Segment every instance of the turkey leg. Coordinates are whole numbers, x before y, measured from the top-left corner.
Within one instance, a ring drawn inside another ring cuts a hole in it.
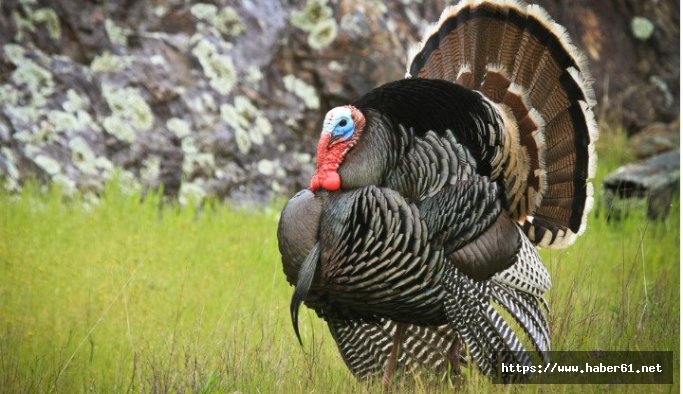
[[[448,352],[448,358],[450,362],[451,366],[451,372],[452,376],[456,376],[460,375],[460,339],[457,334]]]
[[[389,356],[386,362],[385,369],[382,381],[385,390],[389,389],[391,378],[396,368],[402,339],[408,325],[401,323],[397,323],[396,330],[394,335],[392,348]]]

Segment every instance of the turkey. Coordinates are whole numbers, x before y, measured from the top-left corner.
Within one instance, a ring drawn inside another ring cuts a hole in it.
[[[325,320],[347,366],[357,378],[382,375],[386,386],[395,370],[424,367],[434,371],[457,370],[464,354],[485,374],[496,374],[497,361],[531,364],[529,353],[520,351],[532,347],[543,359],[551,346],[546,304],[542,297],[552,284],[535,247],[565,248],[585,230],[586,217],[591,208],[593,191],[590,181],[595,171],[597,130],[592,109],[595,103],[585,60],[569,40],[566,31],[537,6],[506,0],[464,1],[446,10],[409,57],[406,78],[377,87],[351,104],[331,109],[324,119],[317,149],[317,164],[308,189],[298,192],[283,208],[278,229],[278,240],[285,276],[295,288],[290,313],[298,339],[298,311],[301,301]]]

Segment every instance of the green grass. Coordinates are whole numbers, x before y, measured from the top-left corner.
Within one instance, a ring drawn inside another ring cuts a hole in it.
[[[122,194],[115,186],[107,188],[100,203],[93,206],[78,200],[65,201],[57,191],[42,191],[30,186],[18,197],[0,193],[0,392],[232,392],[266,393],[281,392],[381,392],[379,383],[357,382],[346,369],[324,324],[309,310],[303,311],[301,327],[305,351],[298,346],[289,319],[288,308],[292,290],[286,283],[280,265],[275,232],[278,208],[259,212],[237,211],[221,204],[208,204],[198,209],[161,205],[158,194],[141,198]],[[649,222],[642,212],[632,212],[624,222],[607,222],[608,209],[601,207],[591,216],[587,233],[567,250],[541,252],[554,280],[548,296],[553,312],[551,318],[554,350],[675,350],[677,372],[679,355],[679,204],[677,200],[666,222]],[[564,392],[617,390],[631,392],[652,391],[679,392],[678,372],[673,386],[494,386],[475,372],[458,389],[462,391]],[[615,133],[602,136],[599,178],[630,157],[623,152],[624,140]],[[454,390],[448,382],[432,382],[418,375],[405,375],[395,380],[396,391],[447,392]]]

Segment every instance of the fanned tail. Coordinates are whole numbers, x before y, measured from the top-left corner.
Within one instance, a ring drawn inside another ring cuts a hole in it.
[[[512,328],[492,305],[489,285],[489,281],[477,282],[461,274],[454,267],[445,273],[449,276],[445,283],[445,288],[450,294],[445,303],[448,319],[466,345],[471,357],[478,367],[484,374],[491,375],[498,373],[497,365],[501,362],[523,365],[531,365],[531,360],[524,351],[524,347]],[[511,378],[511,375],[503,378]]]
[[[449,321],[464,341],[473,359],[481,371],[487,374],[499,373],[496,366],[501,362],[530,365],[531,361],[515,331],[493,305],[499,306],[512,316],[542,359],[547,361],[547,353],[550,349],[550,333],[546,317],[547,307],[542,298],[543,294],[550,286],[549,276],[530,240],[523,238],[523,244],[513,265],[486,281],[476,281],[464,275],[450,264],[445,273],[444,286],[449,295],[446,301],[446,310]],[[502,376],[505,381],[519,378],[513,374]]]
[[[509,211],[522,226],[529,239],[536,245],[559,248],[569,245],[583,232],[593,200],[593,188],[589,181],[595,174],[596,157],[594,146],[598,133],[592,109],[595,103],[585,59],[570,41],[565,29],[553,21],[543,9],[534,5],[525,5],[509,0],[463,0],[457,5],[446,9],[437,24],[428,29],[422,42],[409,56],[407,78],[444,79],[481,92],[498,111],[506,131],[506,140],[501,153],[492,164],[494,177],[503,177]]]
[[[396,328],[396,323],[390,320],[382,319],[376,322],[368,322],[361,320],[348,320],[328,319],[328,325],[343,358],[348,367],[355,376],[360,379],[381,375],[390,352]],[[407,370],[418,367],[435,373],[439,373],[447,370],[449,362],[447,351],[455,339],[456,335],[455,330],[448,325],[427,327],[408,325],[402,342],[397,368]]]

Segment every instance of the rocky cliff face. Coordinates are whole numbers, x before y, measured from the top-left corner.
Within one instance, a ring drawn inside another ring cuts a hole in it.
[[[208,196],[258,202],[306,186],[313,169],[314,151],[322,117],[329,108],[349,102],[379,84],[403,77],[407,47],[418,40],[425,26],[439,17],[443,2],[319,0],[285,2],[264,0],[206,2],[119,0],[103,2],[68,0],[3,0],[0,5],[0,171],[5,189],[20,190],[23,181],[34,176],[42,181],[59,183],[67,193],[80,189],[95,199],[106,180],[116,177],[129,188],[163,186],[166,194],[186,200]],[[546,0],[541,2],[586,51],[592,64],[599,98],[603,96],[603,111],[617,113],[632,132],[656,121],[671,122],[678,118],[678,2],[670,1],[633,2],[632,7],[608,7],[602,2]]]

